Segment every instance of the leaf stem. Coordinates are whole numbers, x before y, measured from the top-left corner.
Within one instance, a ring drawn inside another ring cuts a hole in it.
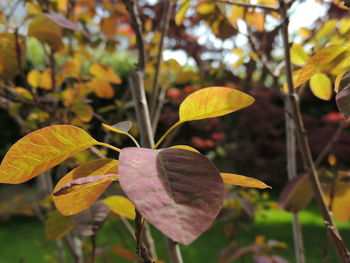
[[[124,134],[126,135],[133,141],[135,145],[139,148],[141,147],[137,141],[131,134],[127,133]]]
[[[168,135],[176,128],[181,124],[184,123],[179,121],[178,122],[171,126],[163,135],[153,147],[153,149],[157,149],[159,146]]]
[[[120,149],[116,147],[106,143],[98,142],[97,145],[103,146],[111,149],[117,152],[121,152],[121,149]]]

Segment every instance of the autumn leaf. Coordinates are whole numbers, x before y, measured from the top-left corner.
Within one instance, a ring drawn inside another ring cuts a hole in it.
[[[72,230],[73,226],[71,218],[69,217],[64,216],[56,210],[53,211],[49,213],[47,218],[45,221],[45,233],[46,237],[50,240],[56,240],[63,237],[69,233]]]
[[[95,144],[99,143],[95,140],[83,130],[77,127],[69,125],[55,125],[37,130],[25,136],[12,146],[6,154],[1,163],[0,170],[0,183],[18,184],[27,181],[62,162],[68,158],[85,149]]]
[[[57,184],[54,189],[53,199],[58,210],[65,215],[70,215],[78,213],[89,207],[92,203],[96,201],[99,197],[116,178],[118,171],[118,161],[110,159],[98,159],[83,164],[74,169],[62,178]],[[105,175],[112,175],[110,176],[103,176]]]
[[[44,15],[37,15],[31,22],[28,27],[28,35],[37,38],[40,42],[48,44],[53,51],[57,51],[63,48],[62,35],[62,31],[61,27],[51,20],[51,19]]]
[[[326,74],[322,73],[317,73],[311,77],[310,82],[310,87],[313,94],[318,98],[327,101],[331,99],[332,97],[332,85],[331,81]]]
[[[257,179],[240,175],[227,173],[222,173],[220,174],[225,184],[229,184],[239,186],[262,189],[271,188],[271,187],[267,185],[263,182]]]
[[[199,153],[200,152],[196,149],[190,146],[186,145],[175,145],[168,148],[175,149],[181,149],[190,151]]]
[[[175,22],[177,26],[183,25],[182,24],[183,22],[187,11],[189,8],[191,4],[191,2],[186,0],[182,0],[180,6],[180,8],[177,12],[175,16]]]
[[[121,83],[121,79],[120,78],[114,71],[111,67],[98,63],[94,63],[90,68],[90,73],[95,76],[98,80],[112,83],[116,84],[120,84]]]
[[[117,215],[125,217],[129,219],[134,220],[135,218],[135,207],[130,200],[125,197],[121,196],[114,195],[106,198],[101,201],[108,206],[111,211],[112,212]]]
[[[222,87],[209,87],[197,91],[191,94],[184,100],[180,106],[179,113],[180,122],[190,121],[216,117],[228,114],[238,110],[250,106],[254,102],[254,98],[249,95],[235,89],[228,88]]]
[[[132,126],[132,122],[128,121],[123,121],[111,126],[106,124],[102,124],[103,127],[110,131],[122,134],[127,134],[131,128]]]
[[[96,95],[101,98],[109,99],[113,98],[115,93],[113,88],[108,82],[95,79],[92,79],[92,80],[86,83],[86,84],[89,88],[93,90]]]
[[[142,148],[125,148],[120,152],[119,165],[119,178],[121,186],[128,197],[148,222],[152,224],[167,236],[177,242],[187,245],[194,241],[197,237],[207,230],[215,219],[220,210],[224,197],[224,185],[220,175],[215,166],[203,155],[190,151],[179,149],[172,149],[154,150]]]

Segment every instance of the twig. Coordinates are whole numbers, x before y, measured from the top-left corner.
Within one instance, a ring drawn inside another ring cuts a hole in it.
[[[239,2],[232,0],[215,0],[218,2],[234,5],[249,8],[259,8],[268,11],[273,11],[277,12],[279,9],[277,7],[266,5],[260,5],[248,3],[243,2]]]
[[[296,161],[296,148],[295,127],[293,121],[290,114],[290,110],[291,104],[290,100],[287,95],[285,98],[285,106],[286,110],[285,117],[286,126],[287,154],[287,166],[288,178],[291,180],[297,176]],[[293,217],[292,226],[293,232],[294,246],[296,258],[296,263],[304,263],[305,261],[304,249],[303,242],[302,231],[297,212],[293,212]]]
[[[286,65],[286,70],[288,89],[288,96],[290,97],[292,112],[292,116],[296,129],[298,141],[303,158],[305,158],[305,169],[309,172],[310,180],[316,201],[319,207],[330,237],[335,248],[340,261],[346,263],[350,263],[350,255],[333,222],[328,209],[324,200],[317,172],[312,157],[307,137],[298,103],[298,98],[295,92],[292,76],[292,70],[290,56],[288,29],[288,19],[286,5],[284,0],[280,0],[280,12],[282,19],[282,34],[284,50],[284,54]]]
[[[158,51],[156,63],[155,68],[155,75],[153,81],[152,88],[152,92],[150,104],[150,112],[151,120],[154,124],[154,121],[157,116],[156,117],[157,105],[157,100],[158,102],[160,96],[159,75],[162,62],[163,49],[165,36],[166,36],[168,31],[171,14],[174,7],[174,1],[164,0],[164,7],[163,14],[160,31],[161,32],[161,36],[160,41],[158,47]]]
[[[318,167],[327,155],[331,149],[334,143],[338,140],[340,135],[343,130],[345,125],[345,121],[342,121],[335,132],[332,137],[322,151],[318,156],[315,161],[315,166]]]

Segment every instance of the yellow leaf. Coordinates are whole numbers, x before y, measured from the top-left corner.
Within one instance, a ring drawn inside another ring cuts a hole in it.
[[[304,27],[301,27],[299,30],[300,37],[301,36],[304,38],[309,38],[311,34],[311,31],[308,29]]]
[[[113,178],[110,178],[107,180],[96,181],[92,183],[87,183],[83,185],[76,185],[69,193],[60,195],[53,195],[53,199],[58,210],[64,215],[70,215],[78,213],[84,210],[89,207],[92,203],[96,201],[99,197],[107,188],[113,180]],[[108,174],[113,174],[117,175],[118,171],[118,161],[110,159],[98,159],[83,164],[74,169],[62,178],[57,184],[54,189],[54,193],[58,191],[65,185],[79,178],[91,176],[96,176]]]
[[[190,146],[186,145],[175,145],[168,148],[178,149],[181,149],[190,151],[199,153],[200,152],[196,149]]]
[[[331,166],[335,166],[337,162],[337,159],[335,155],[333,154],[329,154],[328,157],[328,162]]]
[[[338,20],[336,19],[330,19],[322,25],[321,29],[316,33],[315,38],[316,39],[320,39],[326,37],[327,37],[331,34],[334,33],[336,26],[338,22]]]
[[[31,22],[28,27],[28,35],[37,38],[40,42],[48,44],[53,51],[57,51],[63,48],[62,35],[62,31],[60,26],[44,15],[38,15],[38,16],[34,18]]]
[[[302,45],[294,43],[291,48],[290,53],[291,51],[291,60],[293,64],[298,65],[300,66],[305,64],[309,59],[309,57],[304,50],[302,46]]]
[[[96,79],[94,79],[86,83],[89,88],[93,90],[98,97],[103,98],[110,99],[114,97],[114,90],[112,86],[107,82],[98,80]]]
[[[51,90],[53,89],[52,84],[51,68],[47,68],[41,73],[40,80],[40,88],[47,90]]]
[[[40,129],[25,136],[12,146],[6,154],[0,165],[0,183],[18,184],[29,180],[39,175],[45,171],[53,167],[77,153],[95,144],[99,143],[95,140],[83,130],[77,127],[69,125],[56,125]]]
[[[225,184],[229,184],[246,187],[263,189],[270,188],[272,188],[263,182],[257,179],[240,175],[233,174],[227,173],[220,173],[221,176]]]
[[[335,84],[334,90],[337,94],[339,91],[340,84],[344,76],[347,71],[347,69],[343,69],[336,77],[335,82],[334,86]]]
[[[313,75],[321,71],[324,66],[331,62],[338,56],[349,49],[348,45],[344,45],[340,46],[336,45],[331,45],[319,51],[312,57],[311,57],[307,63],[302,69],[299,74],[296,82],[295,83],[295,87],[299,86],[310,79]]]
[[[26,6],[28,10],[28,14],[31,15],[35,15],[42,14],[42,12],[39,5],[35,3],[26,2]]]
[[[322,73],[315,73],[310,80],[310,87],[313,94],[318,98],[322,100],[326,100],[327,101],[331,99],[332,95],[332,85],[331,81],[326,74]]]
[[[73,227],[72,221],[70,217],[66,217],[61,214],[56,210],[51,212],[48,215],[48,217],[45,222],[45,233],[46,237],[50,240],[56,240],[63,237],[71,231]]]
[[[120,122],[115,125],[112,126],[102,123],[102,126],[108,130],[110,130],[110,131],[126,135],[132,126],[132,122],[128,121],[122,121],[124,122]]]
[[[95,76],[98,80],[119,84],[121,83],[121,79],[119,77],[114,71],[111,67],[102,64],[96,63],[94,63],[90,68],[90,73]]]
[[[238,19],[242,19],[244,15],[244,11],[245,9],[243,7],[232,5],[230,14],[229,19],[229,20],[232,24],[236,24],[236,23]]]
[[[27,78],[27,82],[34,88],[35,88],[39,87],[41,78],[41,75],[40,71],[36,70],[32,70],[28,73]]]
[[[25,99],[29,100],[33,100],[33,97],[31,93],[26,89],[22,87],[15,87],[14,89],[15,93],[19,94],[17,95]]]
[[[209,87],[197,91],[191,94],[182,102],[180,106],[179,113],[180,122],[183,122],[208,118],[218,117],[238,110],[249,106],[255,101],[254,98],[249,95],[235,89],[228,88],[222,87]]]
[[[175,19],[175,21],[176,25],[181,26],[183,22],[187,11],[189,8],[191,4],[191,2],[187,0],[182,0],[180,7],[180,8],[176,14]]]
[[[135,207],[130,200],[126,198],[126,197],[114,195],[115,196],[110,196],[102,200],[102,202],[106,204],[114,214],[125,217],[129,219],[134,220],[135,218]]]
[[[347,33],[350,29],[350,18],[344,18],[342,19],[341,19],[339,27],[339,33],[342,34],[342,35]]]
[[[197,12],[202,15],[206,15],[214,12],[216,8],[216,6],[215,2],[201,2],[197,7]]]

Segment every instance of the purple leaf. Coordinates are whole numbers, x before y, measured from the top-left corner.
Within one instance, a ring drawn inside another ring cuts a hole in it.
[[[336,96],[336,103],[338,108],[341,113],[343,113],[346,118],[350,117],[350,85],[349,85],[340,90],[340,91]]]
[[[81,177],[74,180],[65,184],[57,191],[52,194],[56,196],[67,194],[73,186],[83,185],[86,184],[99,181],[104,179],[107,178],[111,178],[119,176],[115,174],[107,174],[105,175],[89,176],[85,177]],[[113,179],[116,180],[115,178]]]
[[[78,214],[72,216],[73,224],[73,229],[80,234],[84,236],[91,236],[97,233],[97,232],[102,226],[108,217],[110,212],[110,211],[107,205],[100,201],[98,201],[86,210]]]
[[[127,196],[135,205],[138,210],[145,218],[149,222],[170,238],[177,242],[187,245],[191,243],[210,227],[220,210],[224,199],[224,185],[219,172],[213,164],[204,156],[198,153],[188,151],[179,149],[172,149],[154,150],[142,148],[124,148],[120,154],[119,163],[119,177],[120,183]]]
[[[83,33],[84,35],[88,37],[88,33],[86,31],[80,24],[76,23],[73,22],[64,17],[50,14],[45,14],[46,18],[47,17],[57,24],[63,28],[68,29],[75,31],[79,31]]]

